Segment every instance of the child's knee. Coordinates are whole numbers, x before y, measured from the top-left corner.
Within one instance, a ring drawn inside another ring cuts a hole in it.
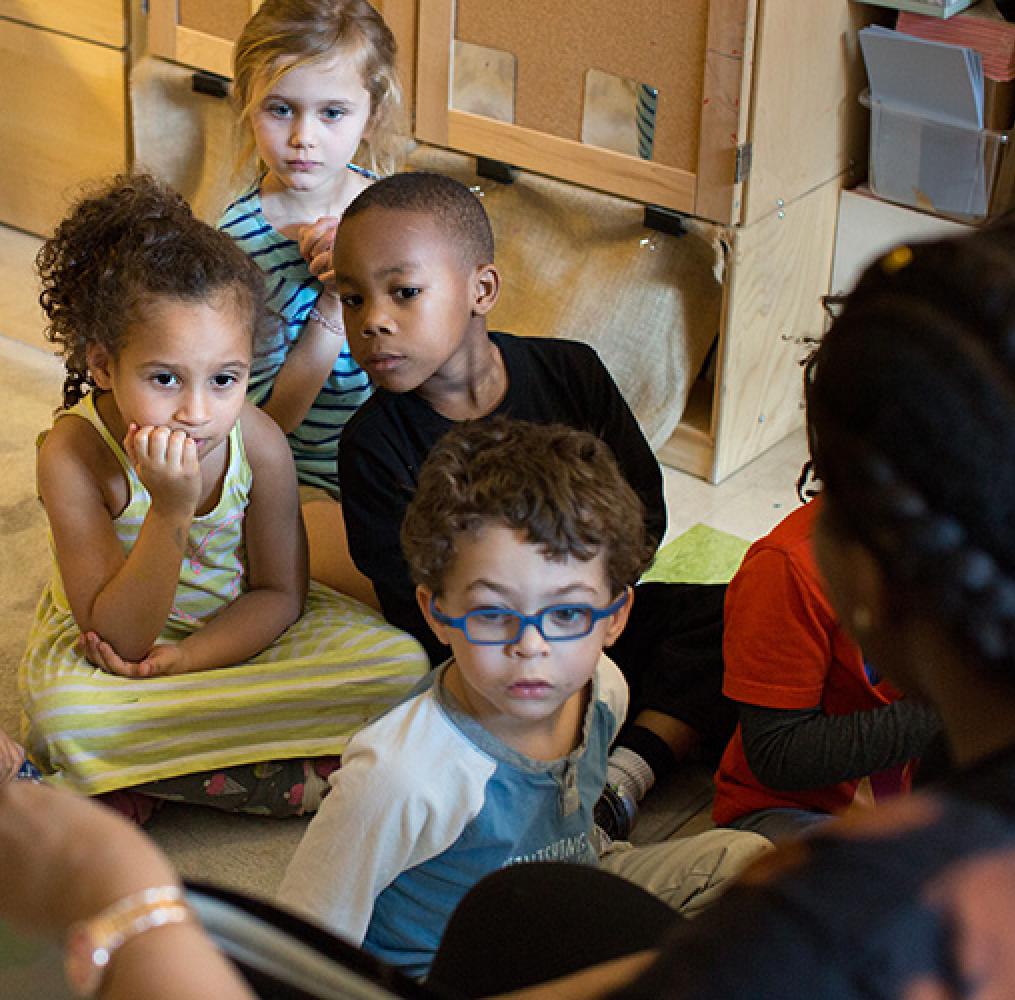
[[[757,858],[773,849],[771,842],[757,834],[723,828],[719,828],[692,836],[641,847],[619,844],[602,859],[602,866],[634,882],[652,893],[685,916],[693,917],[713,903],[736,877]]]

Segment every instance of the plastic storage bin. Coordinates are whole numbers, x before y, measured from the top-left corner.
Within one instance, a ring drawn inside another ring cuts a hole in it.
[[[1015,202],[1015,162],[1011,154],[1010,133],[950,124],[887,105],[872,98],[866,89],[858,99],[871,113],[871,126],[868,182],[872,192],[883,199],[965,222],[980,222],[1004,211]]]

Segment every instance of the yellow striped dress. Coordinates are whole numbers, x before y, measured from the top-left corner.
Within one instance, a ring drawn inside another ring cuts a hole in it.
[[[24,737],[31,757],[58,782],[90,795],[172,777],[256,762],[341,754],[351,735],[402,697],[430,667],[427,657],[416,641],[359,602],[312,582],[304,616],[249,663],[174,676],[132,679],[112,675],[92,666],[74,647],[79,635],[54,559],[53,578],[42,594],[19,673]],[[172,612],[159,641],[180,641],[241,593],[247,584],[242,523],[252,480],[238,423],[229,437],[230,458],[220,500],[212,512],[194,519]],[[119,460],[129,481],[130,501],[113,524],[125,552],[132,549],[151,501],[120,445],[105,427],[89,395],[68,412],[93,424]]]

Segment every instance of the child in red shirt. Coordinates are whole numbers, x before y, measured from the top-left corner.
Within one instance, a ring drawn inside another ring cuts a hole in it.
[[[861,779],[870,776],[877,793],[909,788],[908,762],[919,756],[940,727],[936,712],[920,702],[905,699],[885,681],[881,681],[839,623],[825,595],[812,552],[811,537],[821,498],[793,511],[771,533],[751,546],[729,587],[725,603],[723,694],[738,703],[740,721],[717,769],[713,817],[718,824],[752,830],[776,840],[800,832],[845,810],[854,802]]]

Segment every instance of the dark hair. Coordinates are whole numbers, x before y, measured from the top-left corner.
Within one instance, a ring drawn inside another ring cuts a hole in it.
[[[370,117],[363,143],[369,168],[383,173],[392,171],[401,157],[403,142],[400,117],[401,94],[395,66],[396,44],[393,35],[376,9],[366,0],[266,0],[244,25],[233,51],[233,95],[244,143],[240,152],[241,164],[251,158],[255,148],[249,113],[263,92],[292,68],[328,59],[337,54],[352,60],[370,97]]]
[[[465,264],[469,267],[491,263],[494,259],[494,240],[491,226],[485,210],[478,197],[460,182],[439,173],[423,171],[397,173],[369,186],[356,197],[346,210],[343,217],[350,218],[372,207],[425,214],[431,217],[449,243],[460,249]]]
[[[115,359],[129,328],[142,320],[153,299],[164,298],[198,302],[228,293],[247,314],[254,342],[270,321],[264,305],[265,286],[262,273],[228,236],[197,219],[181,195],[149,175],[133,176],[120,175],[78,202],[39,251],[35,262],[42,284],[40,302],[48,320],[46,337],[59,346],[67,369],[63,392],[63,407],[70,407],[81,398],[90,382],[87,367],[87,348],[95,343],[104,346]]]
[[[439,594],[456,552],[456,539],[493,522],[520,532],[552,559],[591,559],[604,552],[611,593],[615,594],[636,581],[652,558],[652,549],[645,539],[643,503],[621,473],[608,446],[591,434],[561,425],[539,425],[499,417],[460,424],[439,440],[421,469],[417,491],[406,512],[401,533],[402,544],[413,579]]]
[[[868,268],[808,365],[806,387],[811,452],[832,529],[861,541],[879,560],[898,610],[941,621],[982,663],[1015,681],[1015,429],[1015,229],[1007,223],[962,238],[898,247]]]

